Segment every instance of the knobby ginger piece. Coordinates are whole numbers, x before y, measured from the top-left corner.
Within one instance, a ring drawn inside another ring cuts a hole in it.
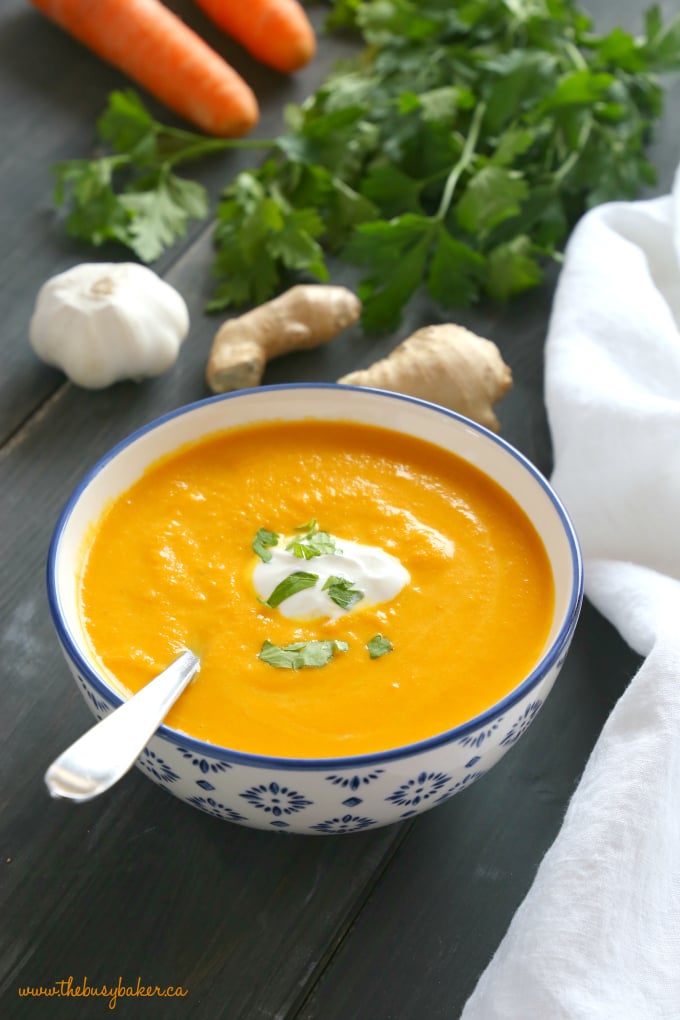
[[[458,325],[440,324],[421,328],[400,344],[385,358],[362,370],[352,372],[339,379],[339,383],[387,390],[427,400],[457,412],[496,432],[501,428],[492,406],[512,387],[512,374],[495,344]]]
[[[352,291],[340,286],[310,284],[294,286],[276,298],[238,317],[227,320],[220,328],[214,338],[206,370],[206,380],[211,392],[218,393],[255,386],[260,383],[268,360],[294,350],[312,349],[329,341],[359,319],[362,304]]]

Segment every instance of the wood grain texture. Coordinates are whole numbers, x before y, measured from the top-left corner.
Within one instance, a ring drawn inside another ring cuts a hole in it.
[[[526,736],[489,775],[458,798],[405,825],[341,838],[306,838],[250,831],[190,810],[134,772],[103,799],[79,806],[50,802],[41,780],[47,764],[92,721],[63,661],[50,623],[44,587],[45,558],[54,521],[75,483],[116,441],[163,412],[207,395],[203,372],[217,321],[202,312],[210,290],[210,229],[200,224],[155,267],[186,297],[192,330],[173,372],[143,384],[123,383],[95,394],[80,390],[37,361],[27,344],[27,327],[37,289],[48,276],[93,255],[61,235],[51,209],[51,162],[88,153],[108,92],[127,83],[40,16],[25,0],[6,0],[0,10],[0,310],[0,343],[4,356],[0,380],[0,821],[0,1016],[88,1020],[108,1014],[105,1004],[65,999],[19,1000],[18,985],[47,985],[70,976],[94,985],[116,981],[183,984],[190,992],[185,999],[120,1003],[114,1016],[214,1020],[430,1020],[455,1018],[495,949],[555,833],[590,750],[612,705],[639,663],[593,609],[587,607],[556,689]],[[503,434],[548,474],[552,461],[543,397],[543,348],[556,274],[541,288],[504,309],[483,306],[459,318],[462,324],[495,341],[513,370],[516,385],[498,408]],[[302,99],[320,81],[341,49],[322,37],[318,61],[292,81],[260,67],[221,35],[188,0],[176,0],[172,5],[252,82],[263,104],[258,136],[272,136],[281,126],[283,103]],[[425,301],[410,310],[397,336],[370,341],[353,329],[339,343],[270,363],[264,382],[332,380],[385,354],[413,329],[442,317]],[[680,86],[674,82],[652,158],[660,173],[658,192],[667,191],[680,155]],[[604,25],[639,27],[643,0],[593,0],[587,5]],[[233,153],[201,166],[196,174],[216,197],[221,186],[255,156]],[[333,282],[353,284],[352,270],[341,269]],[[101,249],[95,259],[121,258],[120,250]],[[666,16],[676,4],[663,0]]]

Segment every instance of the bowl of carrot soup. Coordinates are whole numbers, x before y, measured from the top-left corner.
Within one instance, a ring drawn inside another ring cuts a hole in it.
[[[202,667],[137,761],[145,775],[187,803],[222,819],[258,828],[314,834],[345,833],[397,822],[445,801],[484,775],[524,733],[545,702],[565,658],[582,604],[582,568],[577,536],[559,499],[538,470],[509,444],[480,426],[435,405],[392,393],[328,384],[266,386],[208,399],[171,413],[130,436],[93,467],[71,496],[56,525],[47,561],[50,611],[66,660],[91,712],[100,719],[145,685],[186,647],[199,651]]]

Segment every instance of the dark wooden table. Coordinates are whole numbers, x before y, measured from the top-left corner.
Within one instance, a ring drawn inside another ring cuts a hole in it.
[[[51,163],[89,152],[94,124],[110,90],[127,83],[48,22],[23,0],[5,0],[0,11],[0,433],[1,552],[0,693],[0,1017],[98,1018],[110,1012],[103,1001],[63,997],[46,1000],[19,998],[19,986],[47,987],[61,981],[92,985],[182,985],[185,998],[120,1000],[115,1012],[126,1017],[314,1020],[430,1020],[457,1017],[503,934],[561,824],[563,813],[604,720],[639,663],[608,624],[586,604],[567,663],[548,703],[522,741],[487,776],[461,795],[420,817],[393,827],[342,837],[295,837],[249,830],[189,809],[134,771],[102,799],[80,806],[50,801],[42,781],[48,763],[92,721],[60,654],[48,615],[44,582],[46,552],[54,520],[75,482],[115,441],[161,413],[207,395],[202,374],[216,322],[202,311],[210,290],[210,227],[201,224],[154,267],[186,297],[192,317],[191,334],[173,371],[146,384],[121,384],[97,393],[78,389],[38,362],[28,346],[27,326],[38,288],[48,276],[94,255],[61,234],[51,208]],[[555,280],[508,307],[479,309],[459,320],[498,343],[514,372],[515,386],[499,407],[503,435],[550,473],[550,442],[542,396],[543,347]],[[187,0],[172,5],[250,78],[263,105],[258,135],[269,138],[281,128],[283,103],[301,100],[319,83],[341,49],[324,39],[315,65],[291,81],[257,66],[225,41]],[[319,352],[291,356],[272,365],[264,381],[329,380],[376,357],[434,314],[424,303],[414,310],[398,335],[375,343],[354,332]],[[659,172],[658,193],[668,191],[678,156],[680,85],[669,82],[666,112],[650,154]],[[590,0],[599,27],[641,28],[642,0]],[[196,171],[214,197],[235,172],[258,157],[234,154],[213,159]],[[125,253],[101,249],[96,259],[123,259]],[[669,17],[676,4],[668,0],[661,6]]]

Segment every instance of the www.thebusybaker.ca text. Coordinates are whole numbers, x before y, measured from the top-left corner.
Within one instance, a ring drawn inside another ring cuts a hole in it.
[[[78,998],[100,998],[106,1000],[109,1009],[114,1010],[120,998],[161,998],[184,997],[188,996],[188,990],[180,986],[167,985],[169,986],[149,985],[143,983],[141,977],[137,978],[136,984],[125,984],[121,976],[114,985],[91,985],[86,976],[77,984],[72,975],[47,986],[19,986],[18,993],[20,997],[43,998],[65,997]]]

